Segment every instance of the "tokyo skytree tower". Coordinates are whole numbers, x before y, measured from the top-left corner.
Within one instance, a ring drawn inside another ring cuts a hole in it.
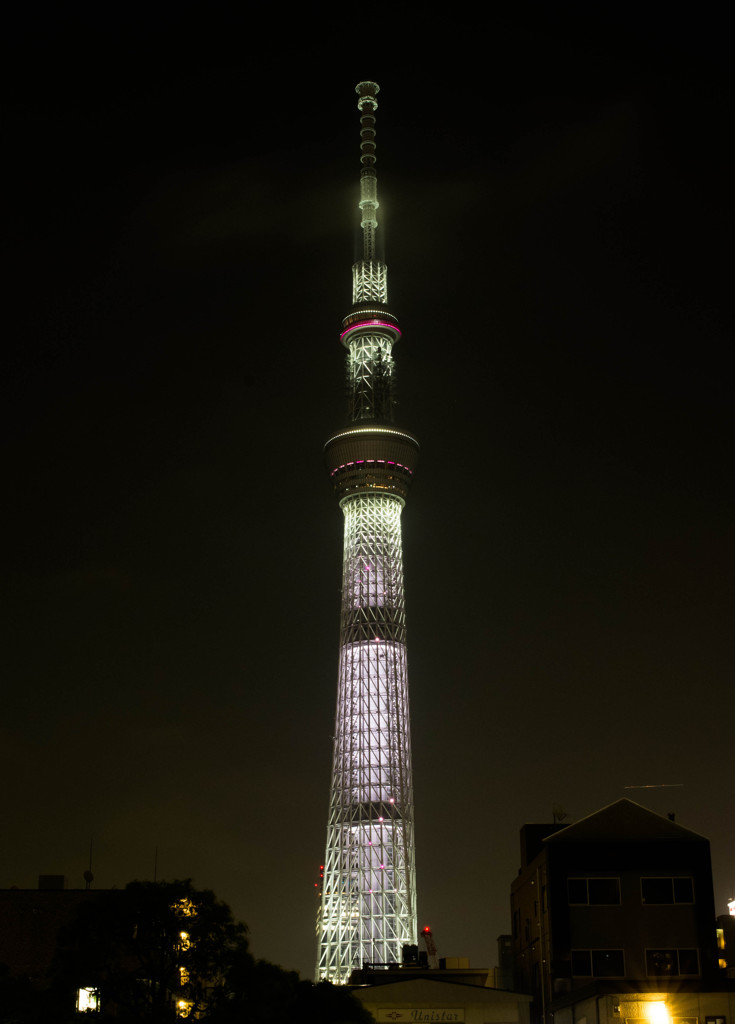
[[[402,334],[387,304],[387,267],[375,253],[378,204],[375,148],[375,116],[379,86],[371,81],[357,84],[361,128],[360,202],[363,256],[354,264],[352,306],[342,323],[341,340],[346,350],[348,389],[348,423],[325,444],[326,463],[345,518],[338,690],[330,805],[320,907],[317,922],[318,947],[317,978],[345,984],[353,970],[365,963],[401,963],[403,945],[417,942],[413,807],[407,674],[405,610],[400,519],[418,455],[418,443],[412,435],[393,426],[394,370],[392,348]]]

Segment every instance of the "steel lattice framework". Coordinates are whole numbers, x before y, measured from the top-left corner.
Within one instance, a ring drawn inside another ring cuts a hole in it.
[[[387,309],[387,267],[376,257],[377,189],[375,166],[375,119],[378,85],[364,81],[357,86],[361,116],[361,218],[364,257],[353,266],[353,306],[343,322],[342,341],[347,350],[348,426],[331,438],[325,448],[326,460],[345,520],[339,671],[333,765],[326,849],[317,932],[319,944],[317,978],[343,984],[362,963],[400,963],[404,944],[416,944],[416,900],[413,811],[401,529],[401,516],[419,450],[414,436],[393,426],[394,344],[400,336],[396,318]]]

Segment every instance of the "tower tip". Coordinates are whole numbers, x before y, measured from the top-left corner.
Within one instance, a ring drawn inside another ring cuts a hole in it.
[[[370,81],[362,81],[356,85],[355,90],[360,98],[358,101],[358,107],[361,111],[365,103],[370,101],[373,105],[373,109],[377,108],[377,103],[376,98],[381,88],[377,83]]]

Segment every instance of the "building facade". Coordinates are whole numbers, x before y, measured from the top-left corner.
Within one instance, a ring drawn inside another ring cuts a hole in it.
[[[521,832],[521,868],[511,890],[512,936],[515,988],[533,995],[532,1020],[537,1024],[579,1021],[592,1015],[597,1024],[605,1018],[632,1022],[689,1018],[688,1024],[702,1024],[725,1013],[727,983],[718,964],[709,840],[625,798],[567,827],[526,825]]]
[[[351,991],[363,1004],[378,1024],[484,1024],[529,1024],[529,1011],[530,997],[522,994],[499,990],[461,977],[461,973],[449,971],[435,970],[412,977],[408,971],[385,972],[386,981],[350,987]]]
[[[718,961],[720,968],[724,970],[727,978],[735,981],[735,898],[728,900],[728,913],[717,916],[717,931]]]
[[[326,849],[317,922],[318,950],[316,978],[346,984],[353,969],[368,963],[400,963],[404,944],[416,944],[416,901],[413,811],[401,525],[401,516],[417,459],[419,445],[411,433],[394,425],[394,365],[392,351],[401,334],[397,320],[388,307],[387,267],[377,252],[378,204],[375,145],[375,116],[379,88],[374,82],[360,82],[356,88],[360,115],[361,160],[360,197],[362,256],[352,267],[352,305],[342,324],[341,341],[346,351],[348,394],[347,424],[330,438],[325,447],[327,467],[344,516],[344,549],[337,707]]]

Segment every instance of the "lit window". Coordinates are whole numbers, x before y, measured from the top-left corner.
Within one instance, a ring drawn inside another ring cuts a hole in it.
[[[90,987],[78,988],[76,1007],[78,1012],[96,1012],[99,1008],[99,994],[97,989]]]

